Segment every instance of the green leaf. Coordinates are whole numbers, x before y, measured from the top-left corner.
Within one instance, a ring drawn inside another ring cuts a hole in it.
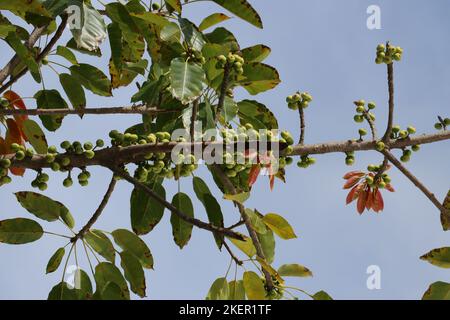
[[[182,249],[189,241],[192,233],[193,225],[186,222],[178,217],[176,214],[172,213],[171,216],[171,222],[174,239],[175,243]],[[188,195],[180,192],[173,197],[172,204],[176,207],[182,212],[188,216],[192,218],[194,217],[194,212],[192,203]]]
[[[427,261],[432,264],[439,267],[444,268],[450,268],[450,247],[445,247],[441,248],[435,249],[420,257],[420,259]]]
[[[261,44],[250,47],[241,50],[242,56],[247,63],[256,62],[261,62],[265,60],[270,54],[271,53],[271,49],[264,45]]]
[[[90,299],[91,298],[93,294],[93,290],[91,281],[89,277],[86,272],[79,268],[75,271],[75,272],[74,278],[75,286],[79,291],[79,298],[82,300]]]
[[[242,236],[244,237],[244,241],[238,240],[239,239],[229,238],[229,239],[233,244],[250,258],[251,258],[256,255],[256,250],[250,238],[246,236]]]
[[[92,230],[87,232],[84,238],[91,247],[95,251],[103,257],[109,262],[114,263],[115,259],[115,251],[114,247],[112,243],[109,239],[102,231],[98,230]]]
[[[6,38],[7,42],[16,53],[21,60],[28,68],[35,81],[39,83],[41,82],[41,77],[38,63],[36,61],[32,53],[21,41],[15,32],[10,32]]]
[[[172,95],[186,105],[194,101],[201,95],[205,79],[205,74],[202,68],[198,65],[193,63],[187,62],[180,58],[176,58],[171,62],[170,71],[170,79]]]
[[[168,42],[175,42],[179,43],[181,38],[181,32],[180,28],[177,23],[171,22],[169,24],[165,25],[162,29],[160,33],[160,36],[161,40]]]
[[[80,296],[80,290],[78,290],[74,288],[69,287],[69,286],[66,282],[62,282],[53,287],[48,296],[48,300],[78,300]]]
[[[95,271],[95,279],[97,288],[97,292],[102,292],[107,286],[110,282],[114,283],[119,287],[121,295],[123,299],[130,300],[130,293],[125,279],[118,268],[114,265],[110,263],[106,262],[102,262],[96,266]]]
[[[133,292],[138,295],[142,298],[146,296],[146,285],[144,271],[142,267],[141,263],[135,256],[135,255],[127,251],[120,252],[121,261],[121,265],[125,273],[125,277],[128,281]]]
[[[449,191],[443,203],[444,210],[442,210],[441,215],[441,223],[443,227],[444,231],[446,231],[450,230],[450,191]]]
[[[34,192],[17,192],[15,194],[18,201],[21,205],[24,208],[30,213],[37,217],[46,221],[51,222],[55,221],[61,218],[69,228],[74,228],[73,218],[69,210],[61,203],[45,196]]]
[[[48,149],[47,141],[44,133],[38,124],[34,121],[30,119],[26,119],[23,123],[22,128],[30,143],[33,147],[36,152],[40,154],[46,154]]]
[[[255,63],[244,64],[243,69],[244,69],[244,73],[241,80],[239,82],[242,87],[248,91],[251,95],[255,95],[269,90],[274,88],[281,82],[278,71],[274,68],[270,66],[257,62],[253,62]]]
[[[423,294],[422,300],[450,300],[450,283],[443,282],[439,281],[432,284],[430,286],[427,291]]]
[[[46,269],[46,274],[51,273],[57,270],[59,267],[65,254],[65,250],[63,246],[62,248],[59,248],[51,257],[48,262]]]
[[[72,64],[78,64],[78,61],[74,53],[68,48],[64,46],[58,46],[56,52],[56,54],[64,58]]]
[[[217,278],[213,283],[207,295],[206,300],[227,300],[229,295],[229,287],[226,278]]]
[[[224,102],[224,103],[222,111],[222,115],[224,119],[225,122],[227,123],[231,121],[235,118],[238,113],[238,106],[234,100],[230,97],[226,96]]]
[[[238,103],[240,121],[242,125],[249,123],[257,130],[261,130],[266,129],[270,130],[274,129],[278,129],[278,121],[273,113],[264,105],[256,101],[252,100],[244,100]]]
[[[70,24],[71,31],[78,47],[90,51],[96,51],[99,47],[101,43],[105,40],[107,36],[106,29],[106,25],[101,14],[94,8],[90,5],[83,1],[82,5],[79,6],[80,12],[78,16],[78,20],[74,23]]]
[[[214,13],[204,19],[203,20],[199,26],[199,30],[202,31],[203,31],[213,26],[229,19],[230,19],[230,17],[222,13]]]
[[[134,232],[139,235],[143,235],[151,232],[154,228],[161,220],[164,213],[165,207],[155,200],[139,189],[134,189],[131,195],[131,224]],[[166,198],[166,194],[165,190],[161,184],[155,184],[152,189],[157,194],[164,199]]]
[[[188,20],[184,18],[179,18],[179,21],[182,32],[184,36],[184,38],[189,47],[193,49],[195,51],[201,52],[205,43],[205,40],[202,33],[199,30],[193,23]]]
[[[208,216],[209,222],[213,225],[220,227],[224,227],[224,220],[222,211],[220,205],[211,192],[207,185],[202,179],[198,177],[193,177],[193,188],[198,198],[204,206]],[[220,250],[222,246],[223,240],[223,236],[214,234],[215,241]]]
[[[333,300],[331,296],[327,293],[324,291],[320,291],[318,292],[313,295],[313,299],[316,300]]]
[[[226,55],[230,52],[240,51],[240,47],[234,35],[230,31],[226,29],[221,27],[222,28],[217,28],[212,32],[205,35],[206,39],[209,42],[205,46],[202,52],[205,58],[210,58],[215,57],[221,54]]]
[[[263,217],[263,220],[266,225],[281,238],[287,240],[297,238],[297,237],[293,229],[288,222],[284,218],[279,215],[273,213],[269,213]]]
[[[12,25],[9,25],[4,24],[0,25],[0,38],[5,40],[9,33],[14,32],[12,33],[16,32],[16,27]]]
[[[123,294],[122,290],[121,289],[116,283],[112,282],[108,282],[104,288],[103,289],[100,295],[101,295],[102,300],[111,301],[128,300]]]
[[[261,234],[265,234],[267,232],[267,228],[262,219],[262,217],[253,210],[247,208],[246,207],[245,212],[248,216],[251,223],[251,224],[257,233]]]
[[[3,243],[16,245],[20,244],[24,244],[32,242],[39,240],[42,236],[44,232],[42,228],[38,223],[34,221],[29,219],[19,218],[14,218],[16,219],[11,219],[0,221],[0,242]]]
[[[68,105],[57,90],[42,90],[37,92],[34,96],[37,102],[38,109],[47,109],[45,110],[54,109],[68,109]],[[39,116],[45,128],[50,131],[55,131],[60,128],[64,117],[60,115],[51,116],[45,115],[43,116]]]
[[[146,12],[142,13],[131,13],[130,12],[131,16],[141,19],[148,23],[161,27],[163,27],[170,23],[168,20],[161,16],[154,13],[149,12]]]
[[[63,73],[59,75],[60,82],[74,109],[79,110],[83,110],[86,106],[86,100],[85,93],[80,83],[76,78],[69,74]]]
[[[23,18],[25,17],[27,13],[31,13],[47,17],[50,17],[50,13],[46,9],[42,2],[37,0],[13,0],[15,1],[7,0],[0,0],[0,10],[8,10],[19,16]]]
[[[293,277],[310,277],[312,276],[312,272],[307,268],[301,265],[297,264],[286,264],[281,266],[278,270],[278,272],[280,276]]]
[[[104,73],[95,67],[88,64],[71,65],[70,69],[72,76],[79,80],[82,85],[87,89],[98,95],[107,97],[112,96],[111,90],[112,86],[110,81]]]
[[[228,286],[229,288],[229,293],[228,300],[245,300],[245,291],[244,284],[243,280],[239,280],[237,281],[233,281],[229,282]]]
[[[248,192],[242,192],[244,193],[234,194],[236,195],[230,194],[226,194],[222,197],[226,200],[235,201],[240,203],[244,203],[245,201],[249,199],[250,195],[250,193]]]
[[[245,0],[211,0],[226,9],[240,18],[259,28],[263,28],[262,20],[256,10]]]
[[[265,257],[268,263],[273,263],[275,254],[275,244],[276,246],[274,235],[272,231],[270,229],[266,228],[266,232],[264,233],[258,233],[257,235],[259,240]]]
[[[125,229],[119,229],[112,232],[112,235],[116,244],[120,246],[123,250],[128,252],[136,257],[140,262],[144,268],[153,269],[153,257],[150,250],[143,240],[133,233]]]
[[[256,273],[251,271],[246,271],[248,272],[244,272],[243,278],[243,282],[246,294],[249,300],[265,300],[266,296],[266,291],[264,287],[264,284],[261,278]]]
[[[165,0],[166,4],[168,5],[178,13],[181,13],[182,9],[181,1],[179,0]]]

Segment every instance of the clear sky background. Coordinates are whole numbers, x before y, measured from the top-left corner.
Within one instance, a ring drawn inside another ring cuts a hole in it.
[[[280,126],[298,135],[297,114],[287,109],[284,98],[297,90],[308,91],[314,96],[314,102],[307,112],[307,143],[314,143],[355,138],[359,127],[353,122],[354,108],[352,101],[361,98],[378,103],[376,111],[380,130],[385,129],[387,114],[387,93],[386,68],[374,63],[376,45],[387,40],[404,48],[404,60],[396,66],[396,122],[404,127],[411,124],[416,126],[419,134],[433,132],[437,114],[449,117],[450,85],[449,42],[450,18],[450,3],[445,0],[426,1],[410,0],[380,1],[350,0],[295,0],[255,1],[251,1],[262,17],[265,28],[261,31],[238,19],[233,19],[223,24],[234,32],[243,47],[261,43],[269,45],[273,51],[267,62],[278,68],[283,82],[274,90],[258,96],[258,100],[270,106],[280,121]],[[291,241],[277,240],[276,266],[286,263],[299,263],[309,267],[315,273],[313,278],[294,280],[288,282],[311,292],[325,290],[337,299],[419,299],[430,283],[440,280],[450,282],[450,273],[419,260],[419,256],[432,249],[450,245],[450,234],[442,232],[437,210],[410,182],[394,168],[391,173],[396,194],[384,194],[386,206],[384,213],[358,215],[354,206],[345,206],[346,192],[342,190],[342,174],[383,160],[378,153],[357,153],[357,164],[352,168],[345,167],[343,154],[319,156],[317,165],[307,170],[290,167],[287,173],[287,185],[276,182],[275,190],[270,193],[267,178],[260,178],[247,205],[265,213],[274,212],[284,215],[295,228],[299,238]],[[195,228],[189,245],[181,252],[173,242],[168,212],[152,233],[143,238],[151,248],[155,261],[155,270],[146,272],[149,299],[203,299],[213,281],[225,274],[229,261],[228,253],[218,251],[211,234]],[[0,245],[0,299],[45,299],[51,288],[61,280],[62,269],[51,275],[45,275],[45,265],[55,250],[66,243],[59,238],[45,236],[40,241],[24,246]],[[53,175],[46,195],[64,203],[75,216],[78,230],[87,221],[98,205],[111,175],[106,169],[95,168],[89,187],[61,188],[63,174]],[[449,188],[450,143],[446,142],[423,147],[407,166],[442,200]],[[67,138],[84,141],[105,138],[111,129],[123,130],[139,121],[139,116],[86,116],[83,121],[75,117],[67,117],[58,133],[47,135],[49,142],[54,145]],[[130,227],[129,196],[132,189],[126,182],[120,182],[111,200],[95,227],[107,231]],[[29,190],[34,174],[30,172],[0,190],[0,219],[31,216],[16,202],[13,192]],[[126,105],[133,93],[130,88],[114,91],[114,98],[89,97],[89,107]],[[222,11],[217,5],[201,2],[189,6],[184,15],[198,23],[208,14]],[[372,4],[380,5],[382,12],[382,30],[369,31],[366,26],[366,8]],[[368,290],[366,286],[366,268],[377,264],[381,269],[381,290]],[[28,76],[13,87],[21,96],[31,96],[40,87]],[[104,45],[104,58],[82,58],[82,61],[94,63],[107,72],[108,46]],[[231,205],[224,203],[222,208],[229,224],[238,220],[238,213]],[[55,74],[47,69],[46,87],[59,89]],[[46,230],[67,233],[58,223],[43,224]],[[195,200],[195,217],[207,219],[203,207]],[[203,167],[197,174],[205,177],[219,198],[220,194]],[[181,182],[182,191],[192,194],[192,181],[188,178]],[[169,200],[176,192],[176,185],[170,182],[165,184]],[[2,44],[2,61],[6,62],[11,52]],[[89,269],[80,246],[78,252],[84,270]],[[243,91],[239,91],[238,98],[248,97]],[[29,107],[34,107],[34,101],[27,100]]]

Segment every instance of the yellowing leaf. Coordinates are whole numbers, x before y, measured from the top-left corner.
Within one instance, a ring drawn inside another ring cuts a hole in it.
[[[233,238],[229,238],[230,241],[239,249],[243,252],[249,257],[251,258],[252,257],[256,254],[256,250],[250,238],[245,236],[243,236],[245,240],[245,241],[238,240]]]
[[[222,13],[214,13],[204,19],[199,26],[199,30],[202,31],[203,31],[219,23],[227,20],[231,18],[230,17]]]
[[[310,277],[312,276],[312,272],[307,268],[301,265],[297,264],[286,264],[281,266],[278,270],[279,275],[283,276],[292,277]]]
[[[228,298],[229,294],[229,287],[226,278],[219,278],[214,281],[207,295],[206,300],[225,300]]]
[[[445,248],[441,248],[435,249],[420,257],[420,259],[427,261],[432,264],[439,267],[444,268],[450,268],[450,247],[443,247]]]
[[[430,286],[427,291],[423,294],[422,300],[450,300],[450,283],[443,282],[439,281],[432,284]]]
[[[264,284],[261,278],[256,273],[251,271],[248,271],[244,273],[243,278],[244,286],[246,294],[249,300],[264,300],[266,296],[266,291],[264,287]]]
[[[235,195],[229,194],[225,194],[223,197],[224,199],[232,201],[235,201],[240,203],[244,203],[245,201],[249,199],[250,195],[250,193],[248,192],[243,192],[245,193],[240,193]]]
[[[281,238],[287,240],[297,238],[297,237],[293,229],[288,222],[284,218],[277,214],[271,213],[267,214],[263,218],[264,223],[276,234]]]

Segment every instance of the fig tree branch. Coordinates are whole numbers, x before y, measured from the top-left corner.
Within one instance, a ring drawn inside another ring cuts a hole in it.
[[[390,136],[392,132],[394,117],[394,68],[393,63],[391,63],[387,65],[388,80],[389,102],[388,123],[386,131],[383,137],[383,141],[386,142],[390,139]]]
[[[300,124],[300,132],[299,145],[304,145],[306,127],[305,118],[305,114],[304,109],[303,107],[299,107],[298,110],[299,110]]]
[[[219,118],[221,112],[223,109],[227,92],[229,84],[229,79],[231,71],[231,67],[230,63],[226,63],[225,67],[224,68],[224,73],[223,80],[221,85],[219,98],[218,105],[216,111],[216,123]]]
[[[238,208],[243,221],[247,229],[256,251],[257,256],[263,260],[266,260],[261,244],[259,240],[256,232],[251,222],[249,217],[245,211],[245,207],[240,202],[234,201],[235,204]],[[218,164],[212,166],[212,168],[217,175],[219,179],[230,194],[236,195],[237,193],[236,189],[227,175],[224,172]],[[270,292],[274,287],[271,275],[268,271],[262,268],[266,281],[266,286]]]
[[[150,108],[145,105],[135,105],[133,106],[105,107],[90,108],[86,108],[81,110],[71,109],[0,109],[0,115],[8,115],[12,116],[16,115],[39,116],[48,115],[46,116],[59,115],[96,115],[119,114],[156,114],[173,113],[181,111],[180,109],[158,109],[154,107]]]
[[[123,170],[109,165],[109,169],[111,170],[118,176],[132,184],[137,188],[145,192],[149,196],[169,210],[174,214],[184,221],[197,227],[211,232],[219,234],[236,239],[243,241],[243,236],[231,230],[219,227],[213,225],[191,217],[187,215],[158,195],[147,185],[138,181]]]
[[[75,242],[80,239],[84,237],[84,236],[91,228],[96,222],[100,216],[103,212],[114,190],[116,184],[116,180],[113,176],[109,184],[106,192],[99,206],[85,226],[71,239],[71,242]]]
[[[108,166],[112,162],[115,164],[125,164],[135,162],[144,161],[147,154],[160,152],[169,153],[175,147],[196,149],[194,148],[218,147],[223,146],[222,142],[184,142],[182,143],[172,142],[164,144],[145,144],[119,148],[115,147],[107,148],[96,151],[94,159],[88,159],[83,155],[70,154],[58,156],[57,160],[61,157],[66,157],[70,159],[71,165],[69,166],[78,168],[98,165],[101,166]],[[300,145],[294,146],[293,156],[335,153],[342,153],[354,151],[376,151],[376,141],[355,141],[347,140],[347,141],[323,143],[322,144]],[[417,145],[422,145],[441,141],[450,140],[450,131],[442,131],[437,133],[421,135],[398,140],[391,141],[386,145],[391,149],[402,149],[406,147]],[[33,169],[50,168],[51,164],[47,163],[44,155],[35,155],[31,158],[27,158],[23,160],[16,160],[14,154],[10,154],[2,157],[12,160],[12,166]]]
[[[226,241],[223,241],[223,244],[225,248],[231,257],[235,262],[236,264],[241,266],[242,264],[243,266],[243,262],[236,257],[229,246]]]

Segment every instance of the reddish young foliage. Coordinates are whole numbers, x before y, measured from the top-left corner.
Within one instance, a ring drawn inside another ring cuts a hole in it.
[[[21,109],[25,110],[27,109],[22,99],[18,94],[11,90],[4,93],[3,97],[8,100],[11,105],[17,109]],[[25,141],[28,141],[28,139],[24,133],[23,130],[23,122],[28,119],[28,115],[16,115],[18,116],[14,116],[16,123],[21,135]]]

